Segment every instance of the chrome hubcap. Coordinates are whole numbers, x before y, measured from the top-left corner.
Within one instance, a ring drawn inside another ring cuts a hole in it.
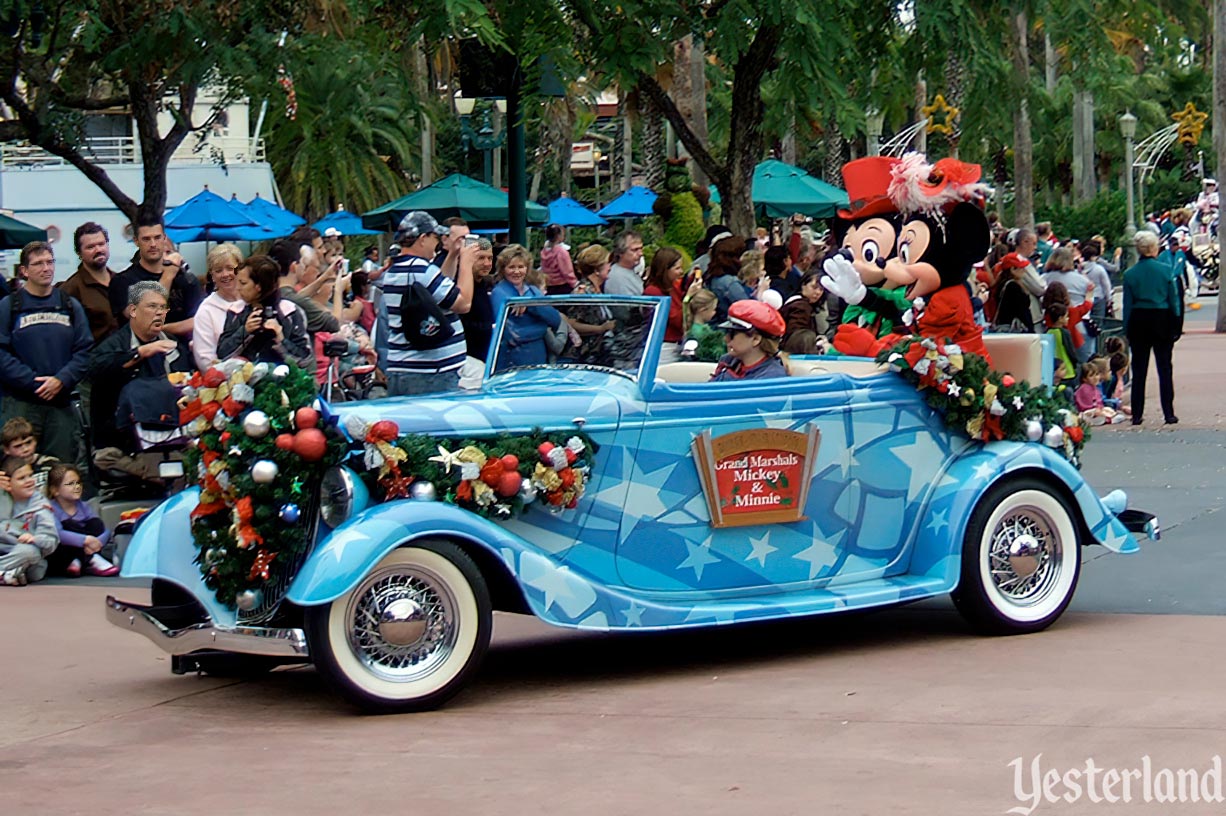
[[[989,564],[994,587],[1006,600],[1019,605],[1033,604],[1045,597],[1056,583],[1060,573],[1063,550],[1053,524],[1045,515],[1034,508],[1021,508],[1004,517],[993,530],[989,551]]]
[[[415,681],[433,672],[448,659],[455,645],[458,624],[456,601],[445,582],[432,572],[420,567],[400,565],[376,572],[367,578],[350,597],[347,613],[350,622],[349,641],[354,654],[372,673],[384,679],[399,682]]]

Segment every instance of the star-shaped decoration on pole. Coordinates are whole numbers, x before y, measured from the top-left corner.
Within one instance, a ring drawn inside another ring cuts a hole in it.
[[[1208,113],[1197,110],[1193,103],[1189,102],[1182,111],[1172,114],[1172,119],[1178,123],[1177,133],[1180,143],[1186,146],[1193,147],[1198,143],[1208,117]]]
[[[932,104],[921,107],[921,115],[929,121],[926,127],[926,133],[935,133],[939,132],[949,137],[954,135],[956,122],[960,114],[960,109],[948,104],[942,94],[937,94]]]

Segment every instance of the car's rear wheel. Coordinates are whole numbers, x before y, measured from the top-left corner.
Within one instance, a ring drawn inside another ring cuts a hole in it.
[[[476,565],[460,548],[446,541],[420,541],[387,554],[355,588],[331,603],[306,609],[306,622],[310,651],[319,671],[342,696],[364,710],[379,714],[436,708],[457,693],[477,669],[488,646],[492,628],[492,610],[488,590]]]
[[[1039,631],[1049,626],[1064,612],[1073,597],[1079,576],[1080,556],[1076,519],[1065,498],[1037,479],[1015,479],[993,486],[979,502],[971,518],[963,544],[961,578],[952,598],[960,612],[979,630],[994,634],[1021,634]]]

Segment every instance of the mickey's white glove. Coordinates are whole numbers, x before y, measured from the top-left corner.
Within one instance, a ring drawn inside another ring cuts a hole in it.
[[[866,288],[852,264],[846,257],[839,253],[825,260],[823,267],[824,274],[821,279],[821,285],[827,291],[833,293],[851,305],[857,305],[862,302],[866,294]]]

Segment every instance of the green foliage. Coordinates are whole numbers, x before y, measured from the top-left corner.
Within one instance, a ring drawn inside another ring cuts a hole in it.
[[[1037,221],[1050,221],[1056,235],[1062,239],[1075,238],[1084,241],[1097,234],[1104,235],[1112,245],[1122,245],[1126,237],[1126,197],[1123,189],[1098,194],[1095,198],[1081,205],[1065,205],[1057,204],[1036,214]]]
[[[687,252],[692,252],[697,243],[702,239],[705,232],[701,206],[692,192],[687,192],[672,195],[672,214],[668,222],[662,242]]]

